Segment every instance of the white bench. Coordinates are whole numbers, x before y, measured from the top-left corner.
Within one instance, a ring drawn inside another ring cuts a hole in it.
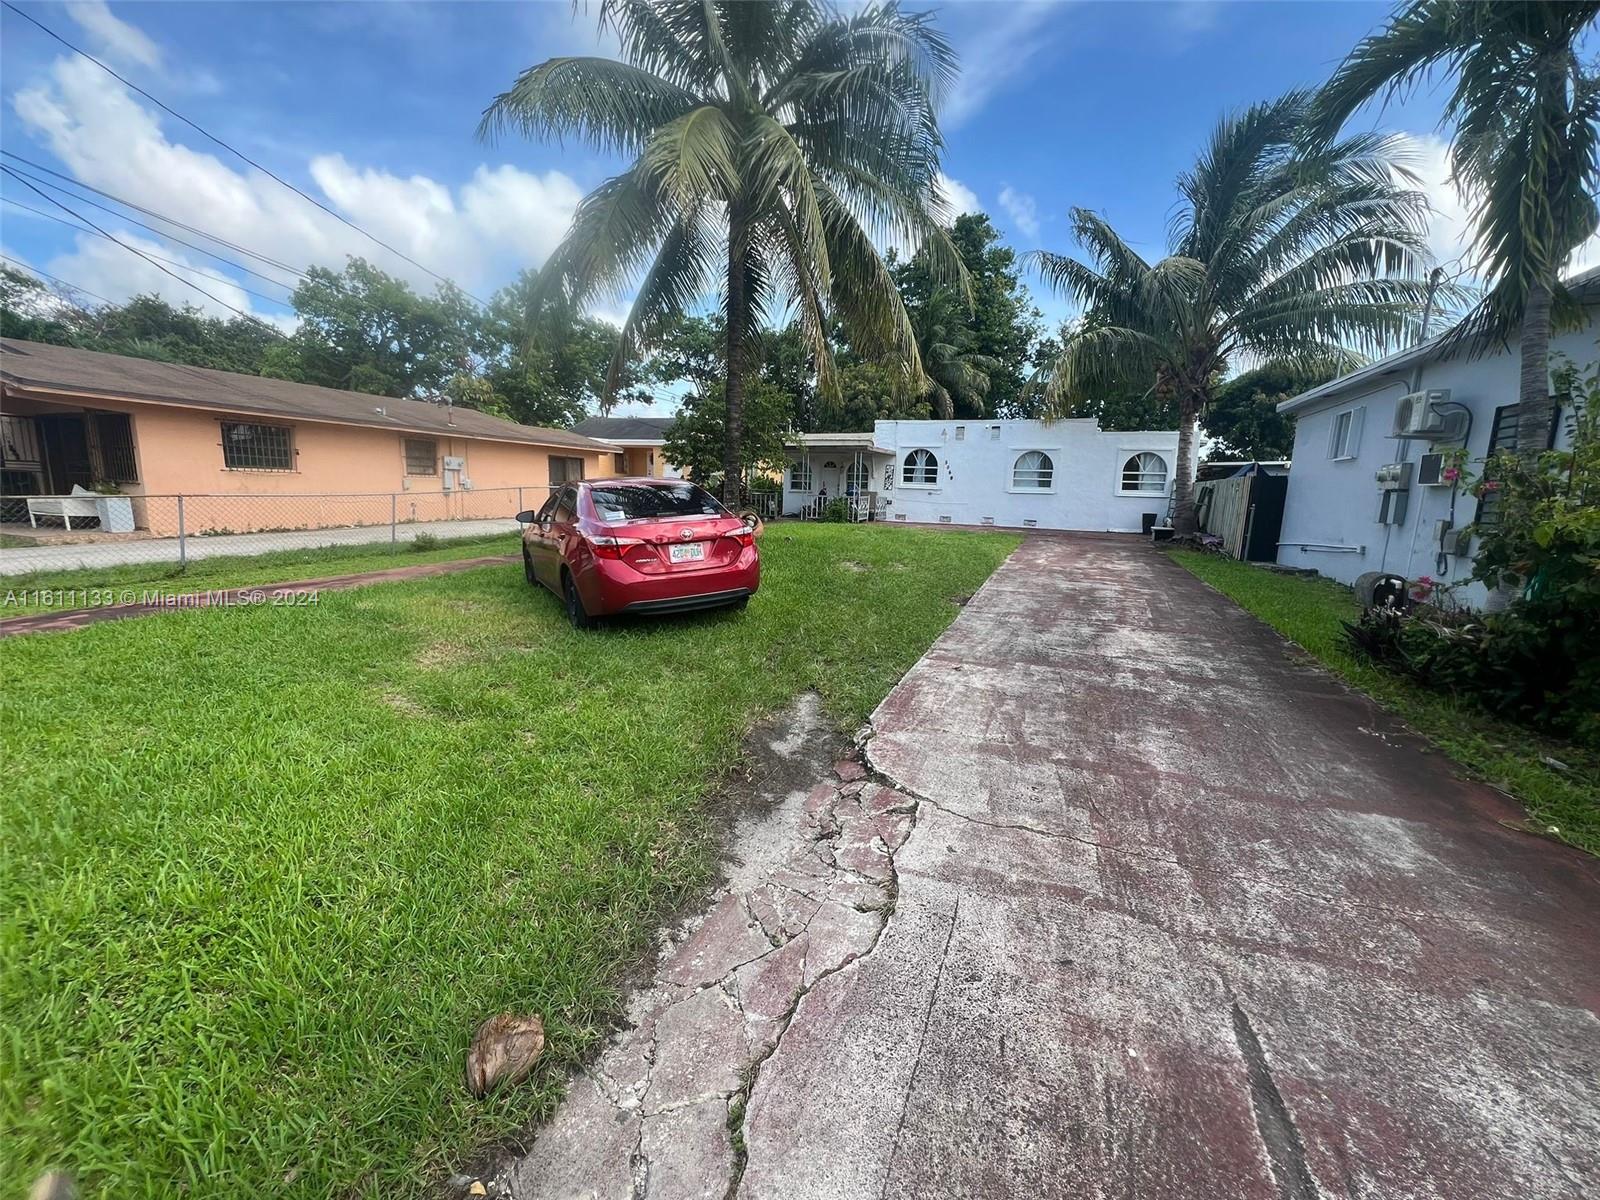
[[[65,497],[50,497],[28,498],[27,505],[31,527],[37,528],[38,516],[59,517],[63,521],[70,532],[72,517],[99,519],[98,501],[102,498],[99,494],[85,490],[79,485],[74,485],[72,495]]]

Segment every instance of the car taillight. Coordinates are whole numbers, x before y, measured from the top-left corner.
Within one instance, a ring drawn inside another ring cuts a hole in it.
[[[754,544],[754,535],[753,530],[746,528],[734,532],[730,535],[740,547],[748,548]]]
[[[587,540],[594,554],[598,558],[621,560],[629,547],[640,544],[639,539],[621,538],[610,536],[587,536]]]

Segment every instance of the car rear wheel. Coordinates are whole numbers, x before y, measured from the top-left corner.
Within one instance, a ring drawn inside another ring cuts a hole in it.
[[[585,610],[582,599],[570,574],[563,574],[564,601],[568,618],[574,628],[580,630],[594,629],[596,622]]]
[[[536,585],[537,582],[531,557],[525,546],[522,551],[522,557],[524,569],[525,581],[531,585]]]

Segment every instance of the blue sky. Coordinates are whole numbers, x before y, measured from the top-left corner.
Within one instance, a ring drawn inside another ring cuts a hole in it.
[[[482,296],[549,254],[579,197],[620,165],[581,145],[477,142],[473,132],[482,107],[521,70],[552,55],[601,52],[592,21],[561,3],[151,3],[27,4],[25,10],[206,128],[423,263]],[[1131,240],[1158,253],[1173,200],[1172,182],[1221,114],[1258,99],[1319,82],[1359,37],[1382,23],[1388,5],[1359,3],[1024,3],[977,1],[932,6],[963,58],[963,78],[945,109],[946,171],[961,202],[987,210],[1015,247],[1068,249],[1065,214],[1074,204],[1099,209]],[[432,282],[165,114],[8,11],[0,28],[0,142],[4,149],[290,264],[332,263],[359,252],[422,285]],[[225,311],[117,246],[5,206],[0,215],[2,253],[112,300],[145,290]],[[1462,225],[1460,204],[1445,182],[1435,94],[1359,120],[1417,135],[1418,164],[1439,209],[1434,240],[1442,258],[1453,256]],[[102,213],[79,208],[156,254],[226,278],[175,268],[234,306],[284,321],[288,309],[238,290],[241,285],[277,298],[288,293]],[[8,178],[2,193],[36,208],[50,205]],[[1063,305],[1040,292],[1038,300],[1052,318],[1067,314]]]

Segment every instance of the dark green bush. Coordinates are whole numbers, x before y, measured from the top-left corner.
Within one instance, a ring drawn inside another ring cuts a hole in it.
[[[820,517],[820,521],[832,523],[843,523],[849,520],[850,512],[849,503],[845,497],[835,497],[827,502],[823,508]]]

